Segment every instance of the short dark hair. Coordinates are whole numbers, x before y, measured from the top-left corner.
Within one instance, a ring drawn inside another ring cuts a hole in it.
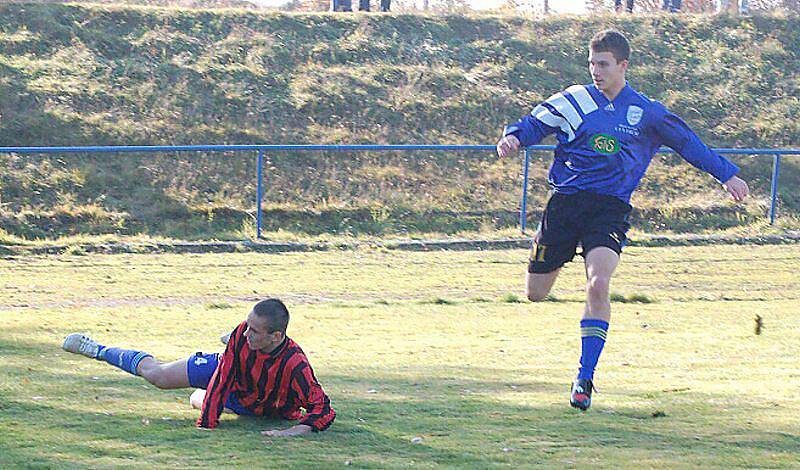
[[[631,50],[630,45],[628,41],[623,34],[618,31],[610,29],[606,29],[595,34],[591,40],[589,46],[591,51],[598,52],[611,52],[618,62],[629,59]]]
[[[289,313],[287,308],[282,301],[278,299],[271,298],[258,302],[253,308],[253,313],[258,317],[266,321],[268,329],[270,333],[278,331],[285,335],[289,320]]]

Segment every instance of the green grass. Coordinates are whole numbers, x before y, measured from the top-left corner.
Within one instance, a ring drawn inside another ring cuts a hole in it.
[[[526,250],[423,253],[369,250],[281,254],[128,255],[38,256],[4,258],[0,269],[0,467],[151,467],[155,466],[338,467],[348,463],[357,468],[418,467],[502,467],[610,465],[632,468],[793,467],[800,458],[796,349],[800,339],[796,275],[800,262],[797,246],[798,245],[629,248],[611,288],[626,299],[645,296],[654,303],[613,303],[613,323],[596,378],[600,389],[591,412],[579,413],[567,406],[566,393],[579,353],[578,320],[583,308],[582,265],[568,265],[553,290],[558,302],[510,302],[510,295],[522,294]],[[288,333],[304,347],[339,416],[326,433],[292,440],[264,439],[257,431],[289,424],[226,415],[218,429],[209,433],[192,427],[198,413],[188,406],[189,391],[161,391],[110,366],[60,351],[60,340],[70,331],[86,331],[108,344],[140,348],[168,361],[201,350],[219,350],[218,336],[243,319],[255,299],[276,295],[286,300],[293,315]],[[753,335],[755,314],[764,317],[763,334]]]

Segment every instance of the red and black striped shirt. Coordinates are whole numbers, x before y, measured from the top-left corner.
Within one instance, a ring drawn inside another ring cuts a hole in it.
[[[209,382],[200,417],[197,422],[197,427],[216,428],[229,394],[234,392],[240,404],[257,415],[281,418],[289,420],[301,420],[300,424],[310,425],[316,432],[327,429],[335,419],[335,411],[331,408],[329,399],[317,380],[303,350],[287,336],[281,345],[269,354],[248,348],[244,334],[248,324],[244,321],[234,331],[216,369]],[[301,411],[301,407],[306,410],[305,416]]]

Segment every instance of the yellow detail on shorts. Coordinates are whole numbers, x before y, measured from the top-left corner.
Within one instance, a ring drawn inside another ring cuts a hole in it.
[[[545,254],[547,246],[534,243],[532,247],[530,260],[534,262],[545,262]]]

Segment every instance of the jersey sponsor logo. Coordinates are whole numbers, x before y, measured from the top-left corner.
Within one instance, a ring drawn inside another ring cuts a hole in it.
[[[604,110],[607,111],[611,112],[615,111],[615,107],[614,107],[613,103],[609,103],[608,105],[604,107]]]
[[[637,125],[641,120],[643,113],[643,109],[637,106],[632,105],[628,108],[626,117],[629,124],[633,126]]]
[[[595,134],[590,139],[592,149],[599,153],[610,155],[616,154],[621,149],[618,141],[615,137],[605,134]]]

